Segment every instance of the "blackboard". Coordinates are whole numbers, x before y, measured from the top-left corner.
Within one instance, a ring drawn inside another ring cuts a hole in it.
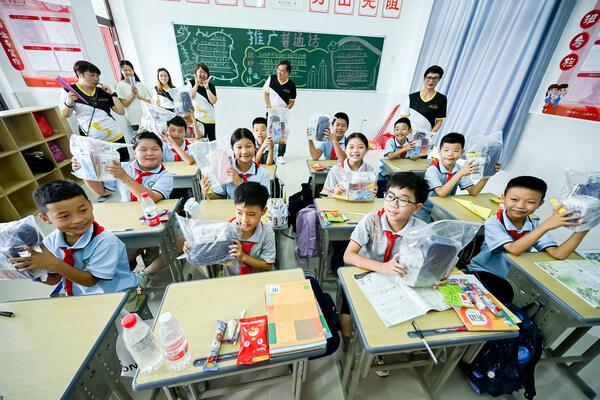
[[[384,37],[349,36],[329,34],[282,31],[214,27],[173,24],[184,83],[193,77],[196,63],[204,63],[209,67],[212,78],[211,82],[218,86],[255,87],[262,87],[268,76],[274,74],[280,61],[286,59],[290,61],[292,65],[290,76],[298,88],[360,90],[376,90],[378,73],[384,41]]]

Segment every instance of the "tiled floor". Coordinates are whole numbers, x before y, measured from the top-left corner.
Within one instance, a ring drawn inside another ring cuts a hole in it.
[[[417,377],[411,370],[395,370],[386,378],[381,378],[372,373],[359,382],[356,399],[429,399]],[[340,381],[340,369],[345,361],[345,355],[340,348],[334,355],[309,362],[308,376],[303,388],[302,399],[311,400],[332,400],[343,399]],[[539,399],[547,400],[577,400],[586,398],[574,385],[571,381],[552,364],[541,362],[536,369],[536,385]],[[300,184],[309,180],[304,151],[297,152],[290,147],[286,156],[287,164],[278,166],[278,175],[285,183],[285,189],[288,195],[295,193],[300,189]],[[50,286],[24,281],[0,281],[0,301],[47,297],[51,291]],[[477,395],[458,368],[452,374],[439,398],[446,400],[458,400],[479,399],[483,396]],[[234,395],[220,397],[235,400],[240,399],[291,399],[291,385],[286,383],[259,390],[238,392]],[[291,239],[283,238],[281,248],[277,250],[281,258],[283,268],[297,267],[293,252],[295,242]],[[581,371],[580,376],[590,384],[594,390],[600,391],[600,381],[597,377],[600,370],[600,360],[597,359]],[[155,313],[162,297],[162,289],[152,290],[150,304],[151,310]],[[593,328],[584,339],[580,348],[588,346],[600,336],[600,328]],[[367,155],[367,162],[378,167],[381,153],[373,151]],[[151,399],[153,394],[149,391],[144,392],[131,392],[135,399]],[[157,280],[167,285],[169,275],[166,269]],[[202,274],[190,265],[186,266],[195,278],[201,278]],[[126,387],[131,388],[131,378],[122,378]],[[161,392],[156,399],[166,399],[165,395]],[[523,394],[517,393],[515,399],[524,399]],[[113,196],[109,201],[118,201],[118,196]],[[97,196],[91,195],[94,202]],[[313,261],[311,267],[317,264]],[[335,294],[333,288],[328,288]]]

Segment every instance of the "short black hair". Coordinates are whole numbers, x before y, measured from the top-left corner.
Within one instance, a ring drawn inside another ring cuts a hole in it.
[[[339,112],[334,115],[334,118],[333,122],[338,119],[344,119],[349,127],[349,117],[346,113],[342,112]]]
[[[252,123],[252,124],[253,129],[255,125],[260,124],[267,126],[267,119],[263,117],[258,117],[254,119]]]
[[[509,189],[516,187],[528,189],[539,192],[541,195],[543,200],[545,196],[547,189],[547,184],[541,179],[536,177],[530,176],[520,176],[512,179],[508,182],[506,187],[504,191],[504,195],[506,195]]]
[[[390,176],[387,181],[386,190],[387,192],[391,188],[407,189],[413,192],[417,203],[425,203],[428,197],[429,187],[427,183],[423,177],[415,174],[412,172],[398,172]]]
[[[154,133],[149,131],[144,131],[134,135],[131,142],[133,145],[133,149],[135,150],[139,144],[141,140],[147,139],[155,141],[162,150],[162,142],[158,136]]]
[[[563,89],[569,88],[568,87],[569,85],[565,83],[561,84],[560,83],[557,87],[558,90]]]
[[[41,214],[46,215],[47,211],[47,204],[60,202],[61,201],[68,200],[82,195],[87,200],[89,200],[83,188],[73,181],[71,180],[57,180],[42,185],[38,187],[33,191],[32,196],[35,204]]]
[[[292,67],[290,61],[286,60],[282,60],[279,64],[279,66],[284,65],[286,66],[286,69],[289,74],[292,70]]]
[[[424,78],[425,77],[430,73],[439,74],[440,79],[441,79],[444,73],[444,70],[439,66],[435,65],[428,67],[424,74]]]
[[[236,188],[234,194],[234,205],[243,204],[247,206],[260,206],[261,210],[265,208],[269,197],[269,193],[267,188],[261,184],[257,182],[249,182],[251,181],[243,183]]]
[[[352,139],[356,138],[362,141],[365,146],[366,146],[367,150],[369,149],[369,145],[368,140],[365,135],[359,132],[355,132],[346,137],[346,147]]]
[[[181,116],[177,115],[167,122],[167,126],[174,125],[174,126],[187,128],[187,124],[183,118]]]
[[[462,134],[455,132],[454,132],[446,134],[441,140],[440,146],[440,150],[442,148],[444,144],[460,144],[463,149],[464,149],[465,145],[465,138]]]
[[[126,60],[122,60],[119,62],[119,66],[122,71],[122,69],[123,66],[127,66],[131,68],[134,72],[134,77],[136,82],[140,82],[140,80],[136,73],[132,63],[130,61]],[[125,78],[122,72],[121,73],[121,80],[125,80]]]
[[[246,128],[238,128],[232,133],[230,142],[232,147],[239,141],[244,138],[248,139],[252,142],[255,147],[257,145],[256,144],[254,136],[251,131]]]
[[[93,64],[87,61],[83,60],[79,60],[74,63],[73,68],[74,71],[77,76],[78,73],[82,75],[86,72],[95,73],[99,75],[101,74],[101,72],[98,67],[97,67]]]
[[[402,123],[407,125],[409,129],[412,129],[411,123],[409,119],[407,117],[403,117],[399,119],[394,123],[394,128],[397,124]]]

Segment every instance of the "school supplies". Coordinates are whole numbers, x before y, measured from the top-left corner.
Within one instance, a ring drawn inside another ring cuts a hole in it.
[[[574,221],[576,222],[580,221],[582,225],[567,226],[568,229],[578,232],[588,230],[593,228],[600,224],[600,172],[596,172],[584,173],[573,170],[566,170],[566,177],[561,194],[561,202],[564,206],[566,210],[578,210],[578,212],[571,214],[583,217]]]
[[[266,285],[266,297],[269,347],[271,354],[284,354],[302,350],[315,348],[326,345],[325,335],[319,315],[310,281],[306,279],[300,281]]]
[[[238,354],[237,365],[247,364],[251,364],[269,360],[270,358],[270,350],[267,343],[267,316],[260,316],[258,317],[242,319],[240,321],[240,350]]]
[[[323,215],[324,215],[328,222],[344,222],[349,220],[349,218],[343,213],[338,212],[340,211],[334,210],[328,211],[324,210],[322,210]]]
[[[478,165],[478,170],[473,173],[468,175],[469,179],[474,180],[480,180],[484,178],[484,169],[486,166],[486,158],[480,153],[475,153],[471,152],[465,154],[467,164],[471,161]]]
[[[198,265],[209,265],[225,263],[233,260],[233,257],[229,254],[230,246],[234,244],[234,239],[241,239],[241,229],[238,225],[223,221],[211,221],[196,219],[189,219],[176,215],[177,219],[190,250],[187,256],[190,263]]]
[[[495,168],[501,157],[503,144],[502,131],[498,131],[493,134],[473,136],[469,138],[466,145],[467,161],[471,158],[476,159],[477,164],[479,164],[479,171],[475,174],[468,175],[471,179],[478,179],[487,178],[496,174]]]
[[[575,294],[593,307],[596,308],[600,307],[600,278],[597,273],[600,269],[600,261],[588,259],[582,260],[562,260],[543,262],[534,262],[538,267],[557,280]]]
[[[214,371],[218,370],[217,365],[217,359],[219,351],[220,350],[224,332],[226,328],[226,323],[217,319],[217,326],[216,331],[209,350],[209,354],[203,366],[203,371]]]
[[[322,171],[326,169],[326,167],[320,164],[312,164],[311,168],[312,167],[315,171]]]
[[[335,198],[351,201],[373,201],[375,197],[374,193],[376,188],[377,180],[377,172],[373,171],[362,171],[358,172],[352,171],[350,172],[343,169],[338,169],[335,171],[338,184],[342,185],[344,189],[341,195],[336,195]]]
[[[429,353],[433,360],[436,365],[438,364],[438,360],[437,359],[433,353],[429,345],[425,339],[422,333],[418,327],[415,321],[412,321],[412,324],[415,330],[415,331],[421,339]]]
[[[72,173],[80,179],[96,181],[109,181],[116,180],[114,176],[106,171],[106,167],[119,162],[120,156],[118,149],[127,147],[132,145],[109,142],[85,136],[75,135],[71,135],[70,140],[70,149],[73,157],[79,162],[80,168]]]
[[[55,79],[66,91],[71,92],[76,94],[79,100],[83,101],[85,104],[89,104],[86,100],[81,97],[68,83],[65,79],[60,76],[56,75],[58,76]]]
[[[459,285],[455,285],[445,284],[447,285],[442,285],[438,288],[442,293],[447,304],[452,305],[470,307],[474,307],[474,306],[468,295],[463,291]]]
[[[36,224],[34,217],[31,215],[22,219],[15,221],[0,224],[0,279],[39,279],[43,281],[47,281],[48,269],[33,269],[29,271],[18,271],[8,259],[18,257],[27,257],[30,255],[26,248],[28,246],[38,250],[44,239],[44,235]]]
[[[264,217],[265,221],[270,224],[274,228],[283,228],[287,227],[288,221],[288,208],[286,203],[281,199],[276,199],[270,198],[267,203],[267,211]]]
[[[140,104],[143,112],[139,126],[141,128],[159,135],[168,129],[167,122],[174,118],[176,114],[163,108],[141,101]]]
[[[415,147],[411,150],[407,151],[406,156],[408,158],[427,156],[429,143],[428,133],[420,131],[415,131],[410,141],[414,141]]]
[[[209,181],[211,190],[227,184],[233,181],[232,177],[228,175],[227,171],[233,167],[230,157],[225,150],[217,148],[217,141],[207,142],[196,141],[189,146],[190,153],[194,158],[200,170],[202,176],[206,176]]]
[[[555,208],[559,206],[560,206],[560,204],[556,199],[552,198],[550,201],[551,205]],[[559,214],[565,213],[567,210],[563,207],[561,207],[558,212],[559,212]]]
[[[309,119],[308,128],[308,139],[311,140],[324,141],[326,138],[324,131],[328,128],[331,132],[331,125],[334,119],[334,117],[328,114],[318,113],[313,113]]]
[[[489,208],[477,205],[473,203],[473,201],[450,197],[455,201],[465,208],[483,219],[489,218],[492,214],[492,210]]]
[[[235,346],[236,343],[239,337],[239,321],[244,318],[245,310],[246,309],[242,310],[239,319],[230,319],[227,321],[227,325],[224,333],[222,342],[231,343]]]
[[[285,143],[290,133],[291,119],[291,110],[286,108],[267,108],[267,134],[273,137],[273,143]]]

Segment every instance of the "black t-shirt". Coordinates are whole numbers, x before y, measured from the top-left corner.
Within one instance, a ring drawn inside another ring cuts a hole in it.
[[[208,95],[206,89],[203,85],[199,85],[196,93],[201,95],[208,100]],[[216,88],[213,84],[209,82],[209,88],[211,92],[214,96],[217,96]],[[196,80],[192,79],[189,81],[192,87],[195,85],[195,81]]]
[[[277,78],[276,74],[270,76],[270,80],[269,87],[278,94],[281,99],[287,104],[289,104],[291,100],[296,100],[296,88],[295,84],[292,80],[288,78],[288,79],[284,84],[280,84]]]
[[[95,108],[103,110],[107,114],[112,117],[110,112],[114,104],[113,96],[109,94],[102,89],[98,87],[95,88],[95,92],[91,96],[82,91],[77,84],[73,84],[69,86],[71,86],[82,98],[86,100],[91,108]],[[76,103],[85,105],[85,102],[78,98],[74,101]]]
[[[436,125],[436,120],[446,118],[446,114],[447,100],[446,96],[438,92],[436,92],[433,98],[426,102],[421,99],[420,91],[410,94],[409,97],[410,109],[416,111],[428,120],[432,128]]]

